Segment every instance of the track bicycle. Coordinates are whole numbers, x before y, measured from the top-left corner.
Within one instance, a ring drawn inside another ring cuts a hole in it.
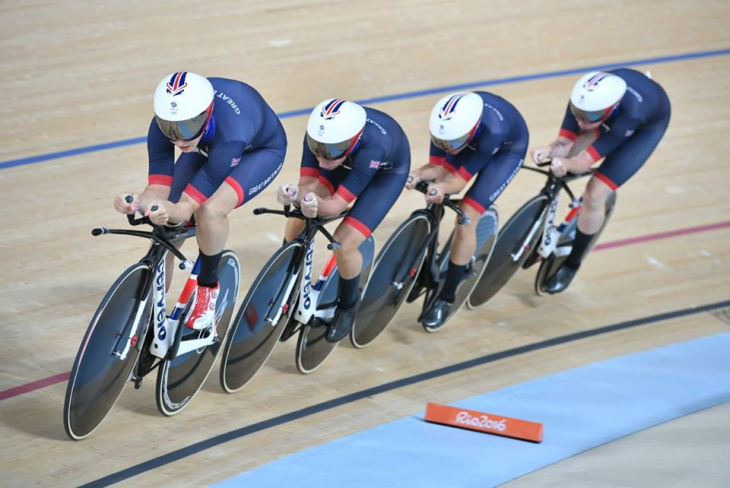
[[[562,177],[557,177],[548,170],[539,169],[551,163],[545,162],[534,167],[523,165],[523,169],[539,173],[546,177],[545,185],[536,196],[527,201],[508,221],[499,232],[492,259],[468,300],[468,307],[475,308],[481,306],[499,291],[521,267],[526,269],[540,261],[535,283],[535,290],[538,295],[544,295],[545,282],[554,274],[570,253],[577,228],[577,216],[581,209],[582,197],[576,198],[568,184],[576,180],[594,175],[595,170],[580,174],[568,174]],[[569,211],[564,219],[558,226],[555,223],[561,190],[565,191],[570,198]],[[614,191],[606,202],[605,220],[600,230],[596,233],[588,251],[594,246],[612,214],[617,200]]]
[[[193,264],[175,246],[195,234],[195,228],[183,225],[171,227],[153,225],[148,218],[137,218],[128,214],[129,223],[134,226],[148,224],[153,226],[152,232],[101,227],[91,230],[94,236],[112,234],[142,237],[151,241],[151,247],[141,260],[124,271],[111,287],[95,312],[79,348],[69,378],[65,397],[63,419],[67,436],[78,441],[91,434],[107,416],[130,381],[139,389],[145,376],[157,368],[156,401],[159,411],[166,416],[175,415],[186,407],[202,386],[212,368],[229,325],[238,292],[240,268],[238,259],[234,251],[224,250],[219,267],[219,294],[214,326],[201,330],[190,329],[183,324],[195,296],[200,259]],[[168,251],[180,260],[179,269],[193,269],[171,314],[167,315],[166,300],[165,262]]]
[[[272,214],[305,220],[305,227],[299,236],[278,249],[265,265],[255,280],[241,306],[232,326],[222,357],[220,375],[221,386],[227,392],[232,393],[238,391],[250,381],[263,365],[273,351],[278,342],[283,342],[298,334],[295,356],[296,367],[303,374],[311,373],[321,366],[334,350],[338,343],[329,343],[325,338],[328,322],[333,318],[337,305],[339,277],[334,255],[330,255],[320,277],[312,284],[315,243],[317,234],[322,234],[329,241],[328,250],[338,249],[339,245],[324,226],[348,215],[346,211],[337,216],[322,218],[307,218],[298,210],[285,206],[283,211],[261,208],[254,209],[254,215]],[[361,290],[368,280],[375,252],[375,239],[371,236],[361,244],[359,249],[363,257],[363,266],[360,282]]]
[[[363,294],[362,302],[351,335],[351,341],[356,348],[363,348],[370,344],[386,330],[404,302],[412,302],[425,295],[419,323],[423,314],[435,301],[444,283],[449,261],[453,230],[442,247],[438,240],[441,221],[447,207],[458,215],[457,225],[471,224],[470,218],[459,208],[460,199],[453,199],[447,196],[441,204],[429,204],[425,209],[417,210],[395,230],[379,253],[373,271]],[[457,313],[468,297],[490,258],[495,241],[498,222],[498,211],[493,205],[481,216],[476,228],[477,246],[456,293],[456,299],[450,310],[447,321]],[[414,189],[426,194],[429,182],[419,182]]]

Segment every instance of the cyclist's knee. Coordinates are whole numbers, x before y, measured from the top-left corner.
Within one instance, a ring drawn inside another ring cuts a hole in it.
[[[344,224],[339,226],[334,235],[335,240],[340,244],[340,252],[355,252],[366,238],[365,235],[356,229],[346,224]]]
[[[604,211],[606,201],[613,191],[600,180],[592,180],[587,187],[583,197],[583,208],[588,211]]]
[[[475,238],[476,234],[476,224],[478,219],[471,218],[471,223],[467,225],[468,224],[458,224],[458,219],[454,229],[454,235],[455,239],[460,240],[467,239],[471,239]]]
[[[214,220],[226,216],[231,210],[228,205],[224,205],[223,202],[211,200],[208,200],[195,211],[195,215],[196,221],[201,222]]]
[[[470,220],[470,224],[463,223],[459,224],[459,218],[458,214],[455,219],[455,223],[457,232],[461,229],[465,232],[475,232],[476,225],[481,217],[482,213],[480,209],[474,208],[474,206],[462,202],[459,207]]]

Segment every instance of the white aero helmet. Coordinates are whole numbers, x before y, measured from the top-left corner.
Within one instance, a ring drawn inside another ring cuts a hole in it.
[[[352,150],[363,132],[367,117],[365,109],[356,103],[334,98],[322,101],[313,110],[310,115],[307,126],[306,141],[309,148],[315,155],[330,160],[334,160],[348,155]]]
[[[603,72],[591,72],[580,78],[575,84],[571,95],[570,108],[572,113],[578,120],[589,123],[593,123],[605,120],[620,102],[628,88],[626,82],[618,76]]]
[[[480,124],[484,105],[482,98],[477,93],[467,92],[461,92],[448,95],[440,99],[433,108],[429,120],[429,125],[432,142],[439,148],[449,153],[455,154],[465,147],[475,134]]]
[[[169,139],[174,141],[179,140],[187,141],[195,139],[205,131],[212,115],[214,100],[214,88],[207,78],[191,72],[176,72],[165,77],[157,86],[154,97],[154,110],[157,123],[164,135]]]

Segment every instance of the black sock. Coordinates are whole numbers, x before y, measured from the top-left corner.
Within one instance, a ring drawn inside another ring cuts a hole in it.
[[[466,265],[457,265],[450,261],[449,262],[445,284],[440,293],[440,298],[450,303],[455,302],[455,294],[458,286],[465,274]]]
[[[347,309],[354,307],[357,302],[359,295],[359,287],[360,275],[358,275],[351,279],[344,279],[340,276],[339,283],[340,290],[339,293],[339,304],[340,308]]]
[[[201,251],[200,256],[201,263],[200,270],[197,280],[200,286],[211,287],[215,287],[218,283],[218,269],[222,255],[222,252],[212,256],[208,256]]]
[[[595,234],[585,234],[577,228],[576,230],[576,235],[571,252],[564,264],[569,267],[576,269],[579,267],[585,254],[588,249]]]

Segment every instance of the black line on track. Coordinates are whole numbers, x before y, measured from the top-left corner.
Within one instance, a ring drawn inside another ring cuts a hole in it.
[[[114,484],[236,439],[329,410],[376,395],[504,359],[584,339],[663,321],[730,307],[730,300],[711,304],[669,312],[557,337],[543,341],[502,351],[380,385],[304,408],[222,434],[138,464],[83,485],[82,487],[100,487]]]

